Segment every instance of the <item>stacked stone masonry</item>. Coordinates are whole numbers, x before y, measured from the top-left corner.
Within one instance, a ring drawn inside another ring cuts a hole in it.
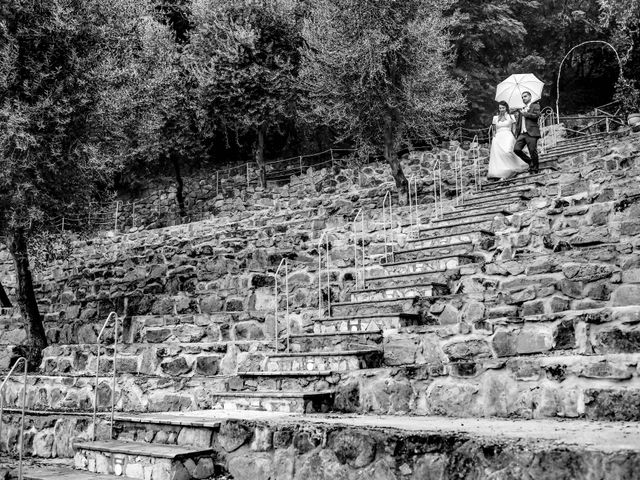
[[[70,256],[37,273],[36,289],[50,344],[37,374],[29,376],[27,452],[38,457],[76,457],[76,468],[160,480],[147,471],[188,472],[190,478],[222,468],[239,478],[271,478],[264,472],[292,468],[290,478],[303,478],[307,463],[338,472],[334,478],[397,478],[420,477],[421,462],[430,462],[426,471],[447,470],[452,455],[444,438],[429,460],[412,459],[392,467],[374,448],[386,448],[381,437],[352,458],[339,457],[364,441],[357,430],[327,430],[328,440],[304,440],[289,429],[261,432],[260,426],[227,424],[247,431],[236,449],[222,448],[213,440],[205,445],[225,454],[201,465],[201,451],[187,460],[132,460],[124,452],[117,472],[114,457],[89,449],[73,449],[73,442],[90,440],[94,397],[101,413],[110,410],[114,330],[110,325],[100,348],[95,341],[109,312],[116,311],[124,318],[118,332],[116,411],[130,413],[241,409],[301,414],[326,412],[374,415],[419,415],[640,422],[640,135],[627,133],[599,137],[595,145],[546,155],[541,175],[523,175],[505,182],[468,186],[464,202],[455,202],[455,185],[451,171],[445,183],[445,215],[435,221],[428,172],[434,158],[451,152],[412,156],[408,164],[423,175],[418,210],[394,206],[392,223],[385,223],[381,207],[387,187],[384,167],[369,166],[371,177],[363,188],[343,172],[310,171],[286,186],[263,192],[257,188],[216,200],[225,206],[218,217],[189,224],[79,240]],[[25,337],[18,312],[5,310],[0,325],[0,369],[6,371]],[[122,441],[172,444],[171,433],[121,420],[117,437]],[[14,412],[4,418],[0,450],[16,449],[18,418]],[[17,377],[8,381],[3,397],[6,407],[18,409],[22,383]],[[0,281],[11,290],[14,275],[6,252],[0,252]],[[329,271],[317,265],[325,231],[329,242]],[[366,215],[364,236],[354,235],[352,221],[361,207]],[[284,257],[288,260],[288,294],[284,292],[284,277],[273,276]],[[508,448],[502,453],[507,464],[521,454]],[[107,418],[101,417],[98,430],[107,439]],[[294,448],[297,467],[286,465]],[[229,454],[242,446],[243,456]]]

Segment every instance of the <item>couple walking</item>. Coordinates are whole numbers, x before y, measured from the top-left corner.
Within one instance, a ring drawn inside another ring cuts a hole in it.
[[[524,104],[523,108],[510,110],[507,102],[503,101],[498,102],[499,110],[498,115],[493,117],[494,138],[491,147],[487,178],[506,179],[516,174],[527,170],[532,173],[539,173],[539,162],[537,150],[537,142],[540,137],[540,132],[538,124],[538,119],[540,115],[540,107],[537,101],[533,102],[531,92],[525,91],[521,97]],[[526,155],[522,150],[526,144],[530,156]]]

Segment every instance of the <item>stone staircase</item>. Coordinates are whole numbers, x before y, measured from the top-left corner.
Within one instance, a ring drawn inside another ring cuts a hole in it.
[[[384,478],[571,478],[631,478],[640,458],[640,408],[640,329],[640,232],[621,196],[608,197],[608,188],[640,165],[620,156],[610,171],[595,166],[593,151],[610,138],[600,136],[557,145],[544,155],[543,173],[485,184],[438,218],[409,231],[398,217],[392,255],[376,254],[367,266],[363,289],[346,280],[322,293],[332,299],[330,309],[304,317],[304,307],[292,313],[290,330],[279,326],[280,338],[274,350],[273,323],[265,298],[239,301],[233,293],[226,302],[232,311],[207,311],[201,298],[193,312],[178,312],[177,302],[161,312],[132,315],[125,326],[117,360],[120,395],[113,439],[107,433],[108,421],[101,416],[99,441],[91,442],[88,425],[75,429],[74,469],[30,469],[26,479],[110,478],[114,475],[144,480],[229,478]],[[31,379],[39,394],[30,398],[29,408],[53,415],[88,411],[96,369],[104,387],[99,402],[105,412],[113,351],[103,346],[100,366],[96,360],[97,347],[87,342],[49,346],[39,376]],[[220,244],[201,239],[176,265],[182,292],[201,260],[216,254]],[[224,289],[219,281],[200,276],[188,298],[204,297]],[[270,290],[266,275],[254,271],[243,285]],[[575,440],[582,435],[597,437],[608,431],[608,448]],[[380,231],[367,231],[370,250],[379,252]],[[139,250],[138,257],[153,260],[152,243],[164,240],[158,237]],[[603,231],[600,240],[582,241],[585,228]],[[20,386],[11,384],[6,403],[15,406]],[[426,424],[424,415],[450,417],[443,423]],[[495,417],[518,419],[515,435],[507,424]],[[335,240],[332,250],[352,250],[353,245]],[[630,432],[627,444],[616,436],[617,428]],[[466,417],[455,431],[447,430],[457,417]],[[180,257],[180,240],[168,246]],[[239,273],[239,267],[222,264],[217,267]],[[141,270],[132,285],[149,272]],[[239,240],[233,251],[247,245]],[[213,234],[217,241],[234,242]],[[288,241],[285,235],[271,245]],[[354,268],[346,262],[338,270]]]

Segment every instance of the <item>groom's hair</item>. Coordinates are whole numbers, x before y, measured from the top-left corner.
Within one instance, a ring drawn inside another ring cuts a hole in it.
[[[521,96],[525,94],[525,93],[529,95],[530,96],[532,96],[531,92],[527,91],[523,91],[521,94]]]

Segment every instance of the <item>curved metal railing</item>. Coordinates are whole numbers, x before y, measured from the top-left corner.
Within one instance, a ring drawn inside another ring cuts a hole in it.
[[[279,295],[278,290],[280,269],[284,266],[285,276],[285,283],[286,313],[285,321],[287,334],[286,341],[286,352],[290,352],[290,332],[289,309],[289,291],[288,278],[289,274],[288,263],[288,258],[283,258],[280,263],[274,275],[275,281],[275,302],[274,325],[274,347],[275,353],[278,353],[279,330],[278,325]]]
[[[331,298],[330,275],[330,260],[328,231],[324,230],[319,239],[317,248],[318,252],[318,317],[320,318],[324,317],[322,305],[323,305],[322,296],[322,243],[324,238],[325,244],[326,266],[325,264],[327,279],[327,311],[330,316],[331,309]]]
[[[24,425],[26,402],[26,396],[28,384],[27,383],[27,374],[28,364],[25,357],[19,357],[13,365],[0,386],[0,439],[2,435],[2,419],[4,407],[4,397],[2,393],[7,382],[21,361],[23,362],[24,366],[24,385],[22,394],[20,427],[19,434],[19,443],[18,447],[19,453],[18,476],[18,480],[22,480],[23,476],[22,470],[24,443]],[[9,445],[8,438],[7,440],[7,450]]]
[[[94,442],[96,438],[97,424],[98,392],[100,368],[100,342],[101,338],[112,318],[115,318],[114,330],[113,359],[112,389],[111,393],[110,438],[113,438],[115,403],[116,379],[117,348],[118,340],[118,332],[119,318],[116,312],[110,312],[99,333],[96,342],[97,352],[96,369],[96,373],[94,391],[93,429],[92,435]]]

